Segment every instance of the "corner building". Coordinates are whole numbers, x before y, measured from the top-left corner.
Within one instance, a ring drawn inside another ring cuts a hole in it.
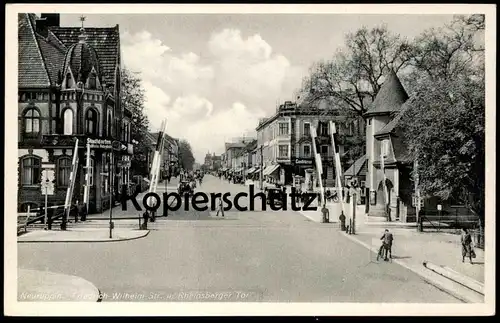
[[[118,194],[121,185],[130,185],[130,160],[134,150],[131,141],[131,112],[120,105],[121,65],[119,27],[105,28],[84,28],[70,27],[61,27],[59,14],[41,14],[41,18],[34,14],[18,14],[18,42],[19,46],[18,69],[18,208],[24,211],[29,204],[32,208],[43,206],[44,198],[40,188],[42,163],[55,163],[54,195],[48,197],[48,206],[63,205],[69,183],[75,142],[78,138],[78,167],[72,202],[82,201],[85,181],[86,145],[91,142],[90,159],[90,189],[89,212],[94,213],[108,209],[111,192]],[[113,156],[113,169],[110,169],[110,157]],[[112,175],[114,186],[110,186]]]

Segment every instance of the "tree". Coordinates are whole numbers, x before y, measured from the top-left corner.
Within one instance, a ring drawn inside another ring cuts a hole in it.
[[[194,156],[192,152],[191,145],[185,140],[181,140],[179,144],[179,161],[182,168],[186,170],[193,170],[193,168],[195,160]]]
[[[145,107],[145,91],[142,85],[142,81],[138,75],[126,69],[122,69],[122,88],[121,98],[122,106],[132,112],[131,129],[131,138],[139,143],[143,143],[147,141],[146,136],[149,126],[149,121],[144,111]],[[134,154],[131,161],[131,168],[134,174],[147,176],[148,172],[148,166],[146,162],[147,158],[146,144],[135,145]]]
[[[412,57],[410,63],[412,70],[404,79],[411,92],[415,88],[422,87],[417,83],[424,82],[422,83],[454,78],[458,75],[464,75],[468,74],[480,79],[484,69],[484,15],[473,15],[471,16],[458,16],[450,23],[441,28],[433,28],[426,31],[416,38],[412,48]]]
[[[310,102],[321,100],[326,100],[336,107],[345,107],[355,112],[358,117],[362,116],[367,110],[367,106],[375,97],[380,89],[384,77],[391,69],[397,72],[409,64],[411,57],[412,49],[407,40],[403,39],[398,35],[391,34],[384,25],[369,30],[365,27],[346,36],[346,52],[336,52],[332,60],[318,62],[311,67],[309,76],[304,79],[301,91],[310,93],[307,97]]]
[[[404,135],[404,140],[408,149],[408,155],[413,160],[418,159],[419,164],[418,173],[420,189],[428,196],[437,196],[447,201],[450,197],[457,199],[462,202],[484,222],[485,158],[485,89],[484,82],[463,78],[434,81],[418,89],[419,95],[412,98],[408,109],[402,118],[402,126],[405,130]]]
[[[415,68],[412,74],[414,80],[412,87],[414,94],[408,103],[401,120],[401,126],[404,130],[404,142],[408,149],[408,157],[419,162],[418,172],[420,189],[428,196],[437,196],[445,200],[452,198],[459,200],[481,219],[484,226],[485,180],[485,100],[484,51],[475,34],[484,31],[484,19],[482,29],[479,16],[475,15],[468,17],[458,17],[449,25],[442,29],[426,31],[417,39],[415,55],[413,62]]]

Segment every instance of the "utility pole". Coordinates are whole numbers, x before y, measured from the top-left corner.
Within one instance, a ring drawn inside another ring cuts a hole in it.
[[[259,170],[260,176],[260,190],[263,190],[263,145],[261,145],[260,148],[260,172]]]
[[[337,182],[336,184],[337,188],[337,194],[339,201],[341,204],[341,215],[345,215],[346,213],[345,212],[344,201],[342,193],[342,184],[341,179],[342,173],[339,150],[338,152],[337,149],[338,138],[335,138],[337,134],[335,123],[332,121],[330,121],[330,127],[332,144],[335,160],[335,166]]]
[[[86,149],[86,164],[85,168],[86,172],[85,177],[84,198],[83,201],[85,204],[86,211],[86,215],[88,215],[89,210],[90,180],[90,170],[91,172],[90,165],[90,144],[87,140]]]
[[[109,237],[111,240],[112,236],[112,231],[114,227],[113,221],[112,220],[113,200],[114,179],[114,168],[113,170],[114,163],[113,158],[114,160],[113,147],[111,147],[110,160],[109,178],[110,184],[110,202],[109,223]]]

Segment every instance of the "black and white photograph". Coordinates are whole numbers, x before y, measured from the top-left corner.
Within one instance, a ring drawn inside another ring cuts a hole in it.
[[[117,315],[153,314],[166,315],[395,315],[494,315],[495,294],[495,204],[496,6],[492,5],[267,5],[11,5],[6,6],[5,235],[6,307],[12,315],[94,315],[112,307]],[[17,83],[17,123],[13,111]]]

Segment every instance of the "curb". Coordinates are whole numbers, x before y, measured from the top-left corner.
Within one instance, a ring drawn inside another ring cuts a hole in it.
[[[445,266],[439,266],[427,261],[424,261],[423,264],[424,267],[438,274],[459,284],[483,296],[484,298],[484,284],[471,278],[459,273],[452,269]]]
[[[392,263],[393,262],[407,269],[420,276],[423,280],[442,291],[448,294],[465,303],[476,303],[476,300],[463,295],[450,288],[443,283],[438,281],[434,278],[427,275],[422,271],[416,269],[397,259],[392,259]],[[377,248],[370,246],[364,242],[359,240],[351,235],[344,235],[345,237],[358,244],[366,248],[375,253],[378,252]]]
[[[111,240],[46,240],[48,241],[40,240],[31,240],[17,241],[17,243],[107,243],[118,242],[135,240],[143,238],[147,236],[150,232],[150,230],[143,230],[147,232],[146,233],[140,236],[130,238],[126,238]]]

